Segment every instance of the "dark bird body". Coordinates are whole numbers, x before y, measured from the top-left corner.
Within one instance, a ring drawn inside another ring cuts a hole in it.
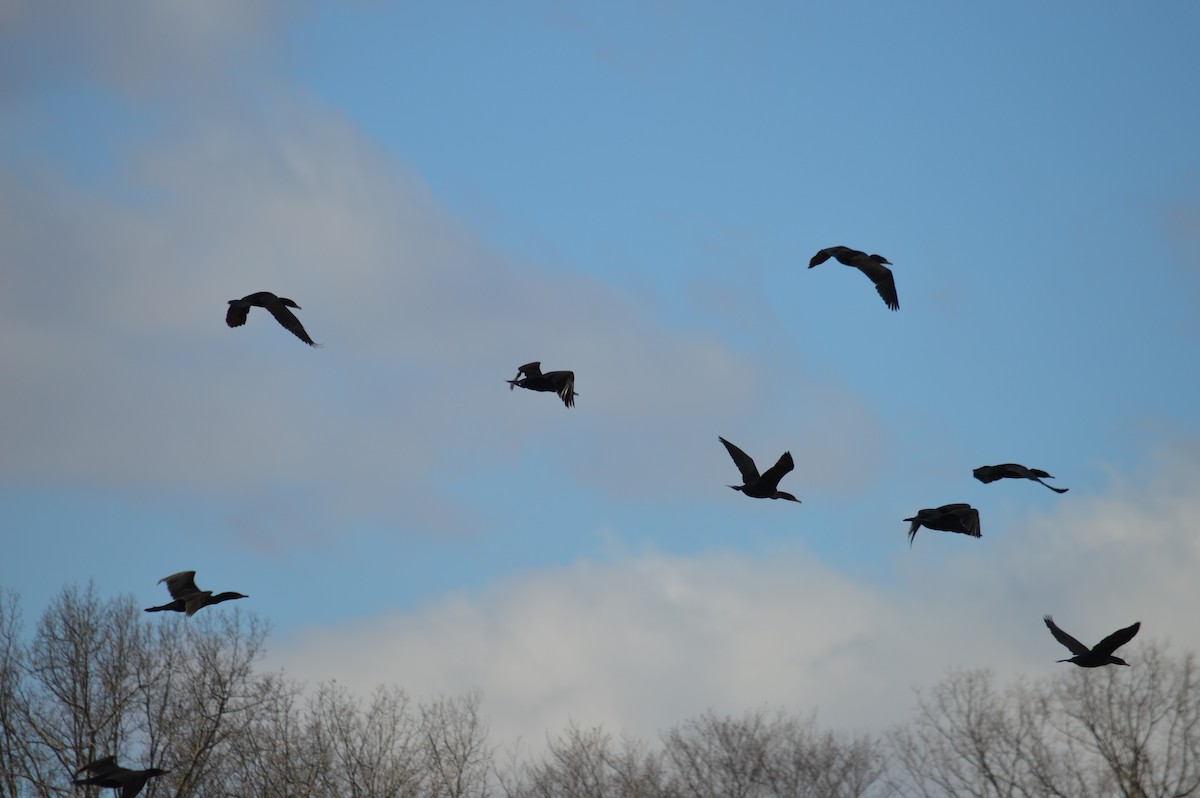
[[[754,498],[781,499],[801,503],[794,495],[778,490],[778,484],[784,475],[793,470],[794,462],[790,452],[785,452],[773,466],[764,473],[760,475],[752,458],[739,448],[722,437],[719,438],[741,473],[744,485],[728,487]]]
[[[251,294],[242,298],[228,301],[229,306],[226,317],[227,325],[232,328],[246,324],[250,307],[262,307],[269,311],[281,325],[305,343],[314,347],[319,346],[310,337],[299,320],[288,308],[302,309],[291,299],[277,296],[270,292],[263,291]]]
[[[120,798],[133,798],[140,793],[149,779],[170,772],[156,768],[151,768],[144,770],[132,770],[117,765],[114,756],[108,756],[85,765],[76,772],[76,777],[86,771],[90,774],[88,778],[81,779],[75,778],[72,783],[77,786],[88,785],[121,790]]]
[[[555,392],[568,408],[574,406],[574,397],[578,395],[574,390],[574,372],[564,370],[542,373],[540,367],[540,360],[519,366],[516,378],[507,381],[511,390],[515,387],[521,387],[525,389],[542,392]]]
[[[935,508],[920,509],[915,516],[903,520],[912,523],[909,532],[910,548],[919,527],[924,526],[929,529],[969,535],[976,538],[981,537],[979,513],[967,503],[954,503]]]
[[[248,596],[235,592],[225,592],[215,595],[210,591],[200,591],[194,581],[195,570],[175,573],[158,581],[160,585],[165,582],[174,601],[164,605],[144,609],[148,612],[170,611],[179,612],[186,612],[187,616],[191,616],[204,607],[235,599],[247,598]]]
[[[1054,478],[1048,473],[1039,469],[1031,469],[1019,464],[1008,463],[990,466],[984,466],[974,469],[973,474],[975,478],[984,483],[988,483],[1006,478],[1022,478],[1035,481],[1053,491],[1060,494],[1067,492],[1070,489],[1054,487],[1042,482],[1042,478]]]
[[[843,246],[836,246],[820,250],[810,261],[809,268],[813,268],[832,257],[841,263],[858,269],[872,281],[887,307],[894,311],[899,309],[898,294],[895,286],[893,272],[885,265],[892,265],[885,257],[875,254],[869,254]]]
[[[1050,615],[1045,615],[1044,622],[1056,640],[1071,651],[1074,656],[1057,662],[1071,662],[1081,667],[1090,668],[1100,667],[1111,664],[1128,666],[1127,662],[1113,655],[1116,650],[1130,641],[1140,630],[1140,621],[1110,634],[1090,649],[1057,626]]]

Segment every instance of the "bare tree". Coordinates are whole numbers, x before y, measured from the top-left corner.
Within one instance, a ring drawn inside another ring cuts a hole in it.
[[[889,782],[898,794],[908,796],[1024,796],[1152,798],[1180,798],[1200,792],[1200,690],[1192,654],[1171,658],[1163,646],[1153,642],[1143,645],[1131,668],[1074,669],[1039,684],[1017,683],[1001,694],[994,689],[992,675],[985,671],[954,672],[919,702],[917,720],[893,734],[892,749],[896,764]]]
[[[481,696],[476,692],[460,698],[442,697],[420,707],[420,735],[423,748],[424,766],[428,779],[427,795],[431,798],[481,798],[488,794],[488,779],[493,755],[487,743],[488,727],[479,712]]]
[[[507,772],[499,775],[505,794],[511,798],[672,798],[662,754],[649,751],[643,743],[635,738],[624,737],[618,747],[609,734],[599,727],[585,728],[572,724],[561,734],[548,740],[546,752],[537,760],[518,763],[516,753]]]
[[[868,795],[882,776],[885,761],[878,745],[867,736],[843,737],[831,732],[818,733],[814,718],[804,720],[778,712],[772,715],[761,709],[736,718],[718,716],[711,712],[676,727],[665,735],[666,754],[672,765],[673,782],[681,795],[703,798],[734,796],[742,798],[857,798]]]

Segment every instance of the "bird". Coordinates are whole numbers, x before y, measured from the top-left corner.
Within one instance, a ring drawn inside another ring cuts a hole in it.
[[[1057,488],[1042,482],[1042,478],[1054,478],[1051,474],[1039,469],[1031,469],[1019,464],[1010,463],[1006,464],[979,467],[973,470],[974,477],[985,484],[1004,478],[1022,478],[1035,481],[1053,491],[1060,494],[1068,492],[1068,488]]]
[[[108,756],[89,763],[75,772],[76,777],[86,771],[90,774],[88,778],[81,779],[77,778],[73,779],[73,785],[89,785],[120,790],[120,798],[133,798],[140,793],[149,779],[169,773],[169,771],[156,768],[151,768],[144,770],[132,770],[117,765],[114,756]]]
[[[1057,626],[1050,615],[1044,615],[1044,622],[1056,640],[1071,651],[1074,656],[1056,662],[1071,662],[1081,667],[1092,668],[1113,664],[1129,666],[1127,662],[1113,655],[1113,652],[1130,641],[1140,630],[1140,621],[1110,634],[1090,649]]]
[[[510,386],[510,391],[515,387],[520,387],[531,390],[542,392],[553,391],[560,397],[567,408],[573,407],[578,393],[574,391],[574,372],[565,370],[542,373],[539,360],[518,367],[516,378],[507,381]]]
[[[843,246],[836,246],[820,250],[809,262],[810,269],[833,257],[841,263],[858,269],[874,283],[879,294],[887,306],[894,311],[900,308],[892,271],[885,266],[893,264],[885,258],[877,254],[869,254]]]
[[[210,591],[201,591],[196,585],[194,579],[195,571],[182,571],[160,579],[158,583],[165,583],[174,601],[161,606],[146,608],[146,612],[172,611],[185,613],[190,617],[204,607],[230,600],[247,598],[247,595],[230,591],[215,595]]]
[[[912,523],[909,532],[910,548],[920,525],[930,529],[965,534],[977,538],[981,537],[979,514],[976,509],[965,503],[954,503],[935,508],[920,509],[915,516],[902,520]]]
[[[281,325],[305,343],[313,347],[321,346],[312,340],[297,317],[288,308],[301,309],[299,305],[291,299],[277,296],[271,292],[260,291],[241,298],[228,301],[229,306],[226,316],[226,323],[230,328],[245,325],[251,307],[262,307],[269,311]]]
[[[739,486],[732,485],[728,487],[754,498],[782,499],[801,503],[793,494],[777,490],[778,484],[784,475],[793,470],[794,462],[790,451],[786,451],[770,469],[760,475],[752,458],[739,448],[724,438],[719,438],[741,473],[744,484]]]

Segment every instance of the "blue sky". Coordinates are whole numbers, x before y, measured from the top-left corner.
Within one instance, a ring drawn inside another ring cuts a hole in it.
[[[161,576],[193,568],[202,587],[250,593],[241,605],[274,623],[269,666],[361,687],[394,680],[418,696],[480,688],[498,734],[536,736],[573,718],[651,734],[690,714],[770,703],[820,711],[826,723],[882,728],[946,667],[990,664],[1003,674],[1050,672],[1060,651],[1039,623],[1047,611],[1083,640],[1142,619],[1144,633],[1196,648],[1200,431],[1197,370],[1200,209],[1194,6],[904,4],[469,3],[112,2],[102,14],[75,3],[0,4],[0,318],[6,411],[0,419],[0,584],[20,592],[31,621],[62,585],[94,580],[102,592],[162,604]],[[804,504],[753,501],[728,490],[736,475],[718,434],[767,464],[789,449],[798,466],[783,482]],[[292,297],[320,350],[304,348],[259,310],[237,331],[222,324],[226,300],[261,289]],[[889,313],[864,277],[834,262],[807,270],[813,252],[840,243],[891,259],[902,309]],[[982,510],[982,540],[922,531],[909,551],[902,517],[955,500]],[[528,360],[577,372],[578,406],[503,385]],[[1010,460],[1049,470],[1071,492],[1060,497],[1030,482],[975,483],[971,468]]]

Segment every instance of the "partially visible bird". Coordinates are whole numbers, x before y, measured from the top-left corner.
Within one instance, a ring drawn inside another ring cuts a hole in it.
[[[299,305],[291,299],[277,296],[271,292],[261,291],[246,296],[242,298],[228,301],[229,306],[226,317],[227,325],[232,328],[245,325],[251,307],[262,307],[269,311],[282,326],[308,345],[315,347],[321,346],[312,340],[297,317],[288,308],[301,309]]]
[[[920,509],[915,516],[902,520],[912,523],[909,532],[910,548],[919,527],[924,525],[927,529],[965,534],[976,538],[981,537],[979,513],[967,503],[954,503],[935,508]]]
[[[568,408],[573,407],[575,402],[574,397],[578,395],[574,390],[574,372],[564,370],[542,373],[539,360],[519,366],[516,378],[507,381],[511,390],[515,387],[520,387],[534,391],[545,392],[551,391],[556,393]]]
[[[165,583],[174,601],[161,606],[146,608],[146,612],[170,611],[185,612],[187,616],[191,616],[204,607],[230,600],[247,598],[247,595],[230,591],[215,595],[210,591],[200,591],[194,581],[195,571],[182,571],[160,579],[159,584]]]
[[[1039,469],[1031,469],[1019,464],[1009,463],[1005,464],[979,467],[973,470],[974,477],[983,483],[987,483],[1006,478],[1022,478],[1035,481],[1053,491],[1060,494],[1068,492],[1068,488],[1057,488],[1042,482],[1042,478],[1054,478],[1051,474]]]
[[[777,490],[778,484],[784,475],[793,470],[794,462],[790,452],[785,452],[772,467],[760,475],[752,458],[739,448],[722,437],[719,438],[741,473],[744,485],[728,487],[754,498],[782,499],[801,503],[793,494]]]
[[[1140,630],[1140,621],[1110,634],[1090,649],[1057,626],[1050,615],[1045,615],[1044,622],[1056,640],[1071,651],[1074,656],[1056,662],[1071,662],[1081,667],[1092,668],[1113,664],[1129,666],[1127,662],[1113,655],[1116,650],[1130,641]]]
[[[76,777],[86,771],[91,775],[84,779],[75,778],[72,783],[78,786],[89,785],[120,790],[120,798],[133,798],[140,793],[150,778],[164,775],[170,771],[153,768],[142,770],[132,770],[117,765],[114,756],[108,756],[90,763],[75,772]]]
[[[820,250],[810,261],[809,268],[814,267],[833,257],[841,263],[858,269],[872,281],[887,307],[894,311],[899,309],[898,296],[892,271],[883,264],[892,265],[887,259],[877,254],[869,254],[843,246],[836,246]]]

